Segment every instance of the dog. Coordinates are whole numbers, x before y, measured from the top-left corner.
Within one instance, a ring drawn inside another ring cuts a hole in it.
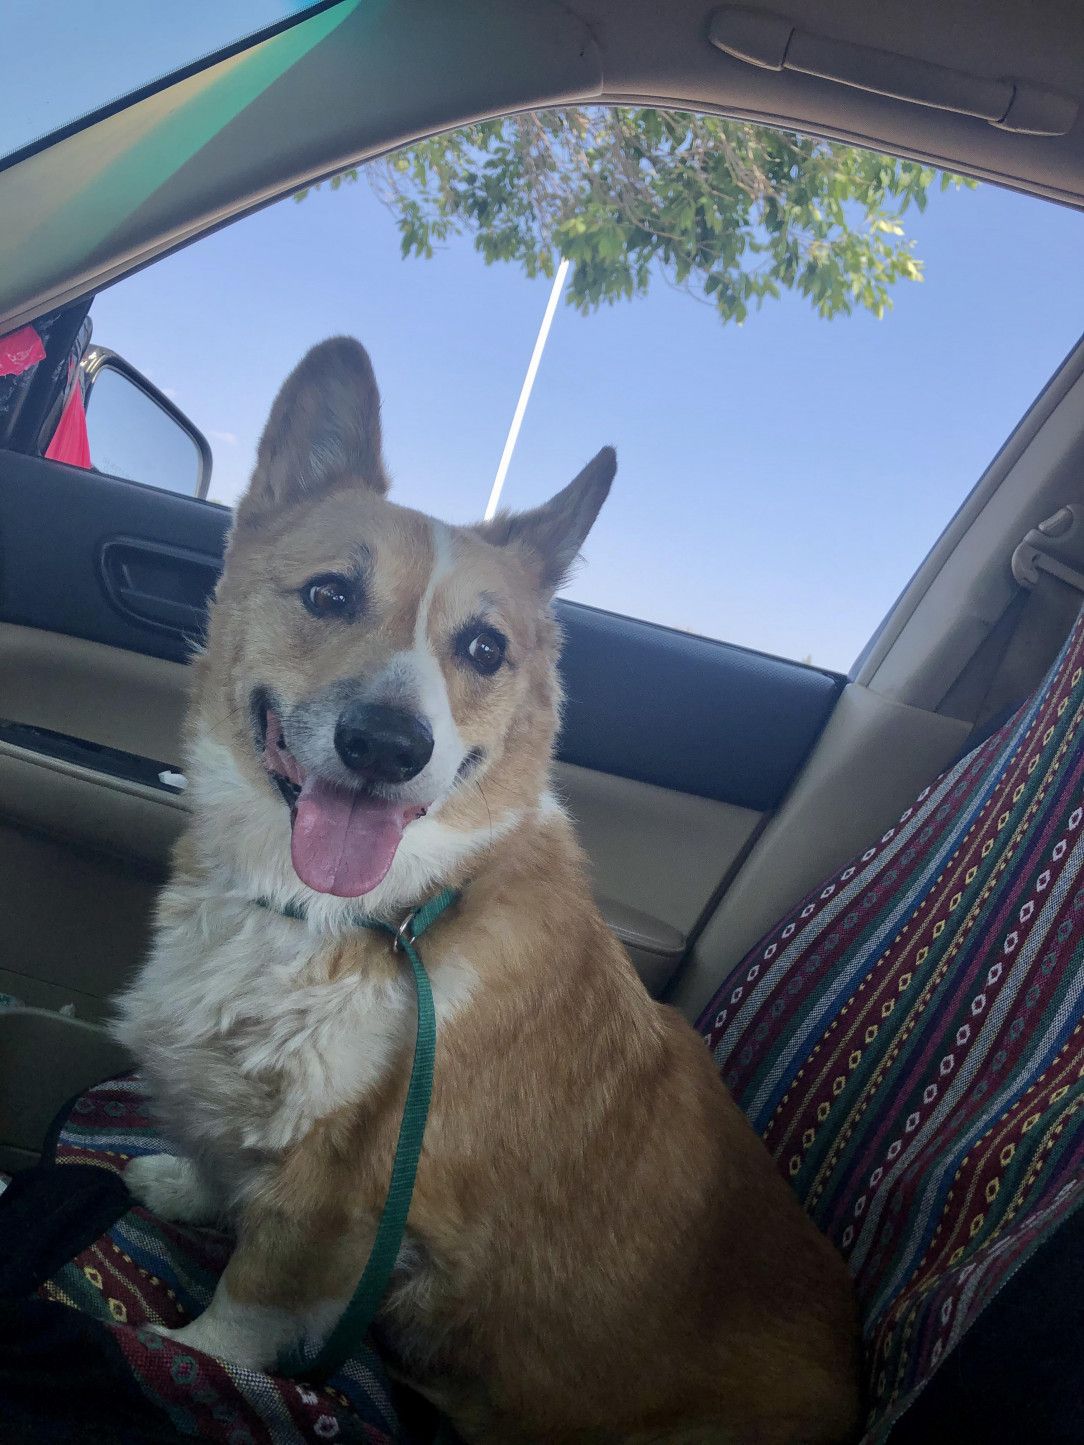
[[[357,925],[359,911],[392,926],[442,888],[461,895],[419,942],[432,983],[438,1034],[433,1094],[404,1246],[376,1323],[396,1371],[445,1413],[468,1442],[825,1442],[846,1439],[858,1420],[856,1305],[843,1261],[808,1219],[721,1082],[703,1042],[677,1013],[651,1000],[593,902],[584,858],[550,780],[560,705],[558,628],[551,604],[609,492],[617,460],[608,447],[545,506],[467,527],[450,526],[387,501],[376,379],[361,344],[339,337],[314,348],[286,381],[270,412],[250,486],[239,504],[194,681],[185,742],[191,821],[177,845],[146,965],[120,1001],[116,1033],[137,1060],[164,1133],[180,1152],[132,1159],[124,1175],[132,1192],[159,1216],[191,1223],[229,1220],[237,1244],[207,1310],[172,1337],[242,1366],[273,1370],[291,1349],[317,1347],[338,1320],[362,1273],[385,1198],[413,1053],[415,1000],[409,975],[387,936]]]

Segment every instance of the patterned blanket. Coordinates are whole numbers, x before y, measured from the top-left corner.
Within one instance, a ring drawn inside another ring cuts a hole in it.
[[[1014,1272],[1084,1198],[1084,1138],[1079,1113],[1084,1094],[1084,825],[1084,622],[1079,621],[1037,696],[998,733],[925,790],[881,838],[804,900],[754,949],[705,1011],[699,1025],[731,1089],[816,1222],[842,1250],[853,1272],[863,1312],[871,1407],[868,1440],[879,1440]]]

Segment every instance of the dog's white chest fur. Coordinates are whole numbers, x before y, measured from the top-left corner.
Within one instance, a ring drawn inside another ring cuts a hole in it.
[[[252,1167],[302,1137],[321,1118],[363,1096],[382,1076],[412,1035],[416,1013],[409,974],[364,976],[352,971],[328,981],[325,967],[333,946],[302,924],[243,900],[224,899],[189,883],[174,886],[166,897],[169,921],[159,926],[150,959],[134,986],[121,998],[118,1036],[141,1062],[165,1130],[183,1151],[208,1163],[233,1204],[243,1196]],[[474,971],[455,957],[430,959],[438,1019],[446,1017],[469,995]]]

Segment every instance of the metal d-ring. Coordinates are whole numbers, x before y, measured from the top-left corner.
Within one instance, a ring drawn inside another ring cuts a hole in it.
[[[398,928],[395,930],[393,946],[393,952],[405,951],[406,946],[413,946],[416,941],[413,926],[417,910],[412,910],[406,914]]]

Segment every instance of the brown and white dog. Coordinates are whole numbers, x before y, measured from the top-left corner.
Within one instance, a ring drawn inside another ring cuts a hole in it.
[[[122,1002],[118,1033],[139,1060],[165,1131],[183,1152],[133,1160],[125,1175],[133,1191],[162,1216],[193,1222],[230,1218],[238,1244],[207,1311],[175,1335],[190,1346],[248,1366],[272,1368],[288,1348],[325,1338],[363,1271],[387,1187],[413,1049],[413,987],[387,937],[352,924],[359,911],[392,922],[448,884],[463,897],[423,938],[439,1024],[434,1091],[404,1250],[379,1322],[399,1372],[445,1410],[467,1440],[493,1442],[818,1442],[844,1439],[856,1423],[856,1312],[843,1263],[806,1217],[720,1081],[702,1041],[676,1013],[651,1001],[595,907],[571,824],[549,786],[560,699],[552,598],[605,500],[617,463],[608,448],[545,507],[473,527],[452,527],[386,501],[376,381],[361,345],[342,338],[315,347],[286,382],[267,422],[250,488],[239,507],[189,713],[187,766],[193,814],[159,905],[153,953]]]

